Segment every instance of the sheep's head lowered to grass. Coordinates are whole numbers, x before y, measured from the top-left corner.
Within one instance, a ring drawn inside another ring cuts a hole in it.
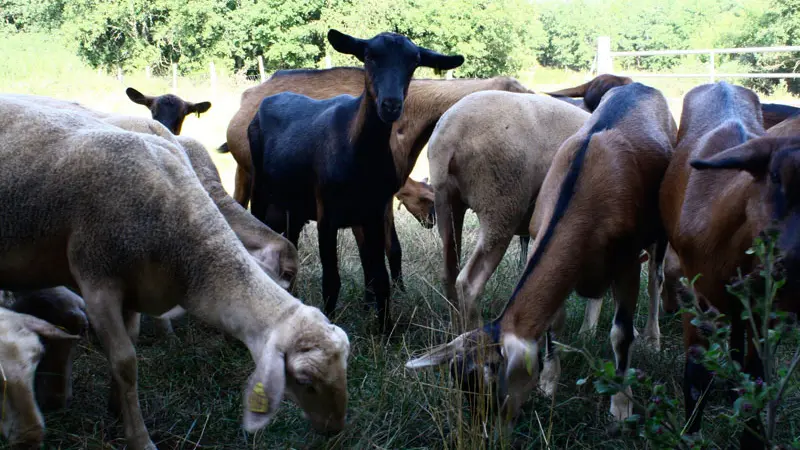
[[[347,359],[350,347],[348,337],[341,328],[330,323],[319,309],[301,304],[292,314],[270,333],[254,372],[248,381],[245,394],[243,425],[248,432],[253,432],[267,425],[275,414],[284,396],[299,405],[314,429],[320,432],[338,432],[344,428],[348,397],[346,386]]]

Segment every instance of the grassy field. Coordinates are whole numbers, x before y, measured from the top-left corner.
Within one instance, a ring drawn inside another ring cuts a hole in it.
[[[388,338],[373,334],[361,304],[363,278],[353,238],[348,231],[341,231],[339,252],[342,289],[336,322],[349,334],[352,352],[349,363],[349,425],[345,431],[329,439],[313,434],[297,408],[285,402],[274,423],[252,436],[241,431],[241,390],[254,365],[245,346],[187,317],[175,323],[177,344],[155,339],[151,321],[145,321],[138,348],[140,397],[147,426],[160,449],[289,449],[397,449],[401,448],[466,449],[478,448],[571,449],[640,449],[648,446],[636,437],[610,431],[609,398],[596,394],[591,382],[579,387],[574,381],[590,375],[584,360],[576,354],[562,354],[562,376],[554,401],[532,394],[509,442],[484,438],[484,424],[473,424],[458,393],[451,389],[445,369],[411,373],[402,367],[411,354],[450,339],[449,314],[441,290],[441,242],[435,230],[421,229],[405,210],[397,213],[407,291],[394,293],[392,310],[399,323]],[[61,49],[56,38],[20,37],[0,38],[0,92],[32,93],[77,100],[97,109],[146,116],[145,108],[130,102],[123,92],[128,85],[147,93],[169,92],[169,81],[126,75],[124,83],[97,73]],[[108,389],[108,363],[96,342],[83,340],[75,363],[73,404],[67,410],[47,415],[47,449],[123,449],[122,425],[106,412]],[[247,86],[221,82],[214,93],[205,82],[179,81],[178,94],[192,101],[210,100],[214,107],[200,118],[187,117],[182,134],[198,138],[208,147],[221,172],[227,190],[232,191],[234,162],[230,155],[219,155],[211,150],[224,142],[227,123],[238,107],[240,93]],[[662,351],[655,353],[635,344],[632,364],[665,383],[669,392],[681,400],[683,356],[679,317],[669,316],[661,318]],[[596,337],[578,335],[585,302],[571,297],[566,332],[559,340],[604,358],[613,358],[608,339],[613,305],[607,297]],[[484,319],[493,318],[501,310],[521,271],[517,264],[519,248],[515,240],[480,299]],[[306,303],[321,307],[320,268],[314,227],[307,227],[300,241],[301,269],[297,295]],[[584,75],[551,70],[539,70],[519,76],[533,90],[549,90],[584,82]],[[800,396],[795,388],[779,416],[782,442],[800,434]],[[704,430],[722,449],[733,443],[734,432],[723,419],[706,422]],[[706,416],[729,410],[723,386],[715,387]],[[662,87],[677,117],[685,85]],[[477,221],[471,212],[466,220],[465,249],[469,253],[475,244]],[[642,330],[646,316],[646,272],[643,273],[636,327]],[[427,161],[423,154],[412,176],[419,178],[427,174]],[[637,398],[646,399],[648,394],[636,391]]]

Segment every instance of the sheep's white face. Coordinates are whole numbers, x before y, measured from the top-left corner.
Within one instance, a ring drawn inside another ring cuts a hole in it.
[[[2,313],[4,308],[0,308],[0,363],[5,380],[6,386],[0,386],[0,403],[5,414],[2,420],[2,433],[11,443],[38,445],[43,438],[44,422],[35,401],[33,384],[36,368],[43,354],[44,349],[36,333],[30,331],[12,317]],[[0,378],[0,385],[4,382]]]
[[[251,376],[246,387],[243,424],[246,431],[253,432],[267,425],[277,411],[284,395],[301,407],[314,429],[323,433],[340,431],[344,428],[347,408],[347,362],[350,347],[348,337],[341,328],[330,323],[318,308],[303,305],[270,335],[255,372]]]

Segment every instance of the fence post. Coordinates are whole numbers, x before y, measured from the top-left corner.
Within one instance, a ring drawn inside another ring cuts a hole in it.
[[[610,37],[606,36],[599,36],[597,42],[597,71],[598,75],[612,72],[613,68],[613,64],[611,54],[611,50]]]
[[[172,63],[172,87],[173,93],[177,92],[177,63]]]
[[[709,57],[710,75],[710,82],[713,83],[715,82],[715,51],[714,53],[713,51],[709,53],[710,59]]]
[[[212,60],[209,64],[210,76],[210,81],[212,90],[212,94],[216,95],[217,76],[216,74],[215,65],[213,61]]]
[[[260,77],[262,83],[266,81],[266,75],[264,69],[263,55],[258,55],[258,62]]]
[[[123,73],[121,67],[122,66],[118,66],[117,75],[117,79],[119,82],[123,82],[124,80]]]
[[[453,69],[446,71],[445,75],[445,79],[448,80],[452,80],[453,76]]]
[[[325,65],[326,69],[330,69],[332,67],[332,63],[330,55],[329,55],[326,50],[325,59]]]
[[[151,70],[150,66],[146,66],[145,69],[145,74],[147,79],[150,79],[151,77]]]

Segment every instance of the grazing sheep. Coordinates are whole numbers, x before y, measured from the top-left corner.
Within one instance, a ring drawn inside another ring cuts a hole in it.
[[[0,409],[3,413],[0,422],[2,434],[10,443],[12,449],[40,449],[44,436],[44,420],[34,397],[34,376],[45,349],[40,337],[52,343],[63,341],[71,342],[78,339],[78,336],[70,335],[44,320],[25,314],[19,313],[0,307]]]
[[[386,212],[391,210],[391,199],[405,178],[399,178],[395,155],[391,149],[392,124],[401,117],[408,88],[415,69],[420,66],[448,70],[463,64],[463,56],[445,56],[417,46],[404,36],[391,33],[380,34],[368,40],[358,39],[330,29],[327,39],[337,51],[355,56],[365,62],[364,89],[360,96],[341,95],[330,99],[318,100],[291,92],[284,92],[265,98],[248,129],[253,166],[252,213],[276,231],[286,231],[290,241],[296,245],[302,227],[310,220],[317,220],[320,256],[323,268],[323,294],[326,314],[331,315],[336,307],[340,286],[337,252],[337,230],[361,225],[364,235],[361,251],[366,292],[376,298],[379,326],[382,331],[391,321],[388,307],[390,288],[384,260]]]
[[[561,146],[543,182],[530,225],[531,236],[536,236],[533,251],[523,274],[505,308],[498,318],[480,329],[468,332],[406,364],[409,369],[451,362],[451,369],[465,377],[467,387],[489,382],[498,366],[500,404],[505,418],[514,418],[536,384],[538,375],[538,339],[546,337],[547,349],[540,387],[552,396],[559,368],[548,329],[558,327],[566,298],[573,290],[583,297],[598,298],[611,287],[617,307],[610,336],[616,359],[616,372],[621,375],[627,370],[634,336],[633,317],[638,297],[641,249],[656,245],[655,258],[659,271],[666,245],[658,213],[658,190],[675,142],[675,124],[665,99],[659,91],[638,83],[612,88],[583,127]],[[620,421],[630,416],[633,408],[626,392],[612,396],[610,413]],[[478,352],[488,354],[491,362],[479,365]],[[651,294],[651,308],[657,307],[658,297]]]
[[[128,131],[155,135],[164,138],[183,150],[202,185],[250,254],[255,258],[260,267],[284,289],[291,290],[299,268],[299,261],[296,247],[284,237],[276,233],[250,214],[229,196],[222,185],[218,170],[204,147],[194,139],[183,136],[176,136],[167,130],[160,122],[139,117],[105,113],[87,108],[79,103],[39,96],[24,96],[9,93],[8,97],[22,99],[35,99],[38,104],[60,109],[66,109],[95,118]],[[155,317],[156,330],[163,335],[173,335],[173,329],[169,319]],[[172,314],[173,319],[181,314]]]
[[[467,95],[448,110],[437,123],[428,145],[428,154],[431,182],[435,195],[434,205],[444,249],[444,284],[448,300],[460,310],[463,325],[468,329],[479,326],[479,313],[475,303],[503,256],[514,234],[528,235],[528,226],[541,185],[557,151],[563,142],[582,127],[591,114],[566,103],[546,96],[493,91],[485,91]],[[478,242],[469,259],[459,273],[463,221],[467,208],[474,210],[479,220]]]
[[[126,88],[126,94],[132,102],[145,106],[150,110],[152,118],[165,126],[172,133],[176,135],[180,134],[183,122],[186,116],[195,112],[199,118],[199,115],[209,110],[212,104],[206,101],[197,103],[187,102],[175,95],[169,94],[154,97],[145,95],[133,88]]]
[[[314,70],[302,69],[277,71],[270,79],[245,91],[242,95],[240,108],[230,121],[227,131],[227,142],[218,150],[223,153],[230,151],[237,163],[234,198],[246,208],[250,200],[252,184],[252,169],[251,150],[247,135],[247,128],[255,116],[262,99],[281,92],[292,92],[321,100],[345,94],[359,97],[364,89],[364,69],[353,67],[337,67],[332,69]],[[452,105],[461,98],[473,92],[488,90],[502,90],[514,92],[530,92],[515,79],[507,77],[495,77],[488,79],[461,79],[451,80],[411,79],[403,112],[399,119],[393,123],[389,144],[393,155],[398,179],[403,186],[395,195],[399,200],[404,193],[416,190],[408,178],[439,117]],[[396,231],[392,211],[387,209],[385,227],[387,231],[386,254],[393,283],[402,290],[404,285],[402,275],[402,251]],[[363,242],[363,233],[359,227],[351,227],[360,249]]]
[[[661,188],[661,212],[669,240],[679,258],[682,270],[689,280],[700,274],[693,287],[703,307],[713,306],[731,320],[731,350],[735,358],[753,379],[762,375],[763,370],[751,341],[754,337],[745,338],[746,321],[741,318],[742,306],[740,300],[728,292],[726,287],[737,275],[739,269],[747,276],[759,273],[761,262],[745,252],[761,232],[774,228],[782,233],[778,243],[786,283],[780,291],[775,306],[780,309],[798,312],[800,245],[798,225],[800,218],[795,196],[800,186],[800,118],[796,117],[764,131],[761,106],[757,95],[752,90],[722,82],[698,86],[688,92],[684,99],[677,149]],[[707,341],[687,317],[683,318],[685,351],[684,394],[688,432],[699,432],[706,398],[703,394],[714,378],[705,367],[690,356],[692,347],[707,347]],[[764,448],[760,420],[747,421],[745,430],[740,439],[741,449]]]
[[[10,301],[2,305],[16,312],[36,317],[64,330],[71,335],[83,335],[88,327],[88,320],[85,313],[85,303],[80,296],[63,286],[53,288],[11,292]],[[57,410],[67,406],[72,399],[72,364],[77,348],[77,340],[52,339],[42,336],[45,352],[36,370],[35,383],[36,402],[43,411]]]
[[[87,115],[41,105],[34,97],[0,95],[0,196],[5,199],[0,208],[0,289],[34,289],[62,285],[81,291],[89,320],[108,357],[114,382],[111,392],[120,407],[128,449],[155,449],[145,426],[138,400],[136,352],[130,335],[135,335],[139,312],[158,316],[179,305],[197,318],[239,339],[247,346],[256,365],[245,389],[243,426],[250,433],[267,425],[276,413],[284,396],[298,403],[316,430],[337,431],[343,428],[347,403],[346,372],[349,342],[345,333],[314,307],[304,305],[267,276],[237,238],[191,168],[185,152],[163,137],[127,131]]]

